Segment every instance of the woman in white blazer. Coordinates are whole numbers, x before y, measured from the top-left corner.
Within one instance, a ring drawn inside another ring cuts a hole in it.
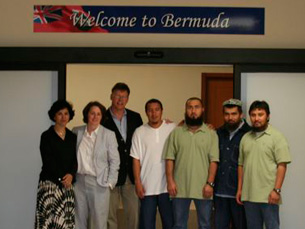
[[[115,187],[117,180],[120,161],[115,133],[101,125],[106,110],[104,106],[98,102],[94,101],[87,104],[83,111],[83,120],[87,125],[73,128],[72,132],[77,135],[77,155],[78,167],[75,186],[75,221],[77,229],[88,229],[88,221],[92,224],[93,228],[100,229],[106,229],[109,208],[110,190]]]

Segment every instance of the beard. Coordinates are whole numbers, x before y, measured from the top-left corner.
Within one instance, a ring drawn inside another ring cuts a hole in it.
[[[203,112],[198,118],[194,118],[190,117],[185,113],[185,123],[189,126],[201,126],[203,123]]]
[[[255,132],[261,132],[267,129],[268,125],[268,123],[267,123],[263,126],[257,127],[253,127],[252,125],[252,131]]]
[[[224,125],[225,129],[226,129],[230,132],[236,130],[239,126],[241,122],[240,120],[239,122],[231,123],[225,123]]]

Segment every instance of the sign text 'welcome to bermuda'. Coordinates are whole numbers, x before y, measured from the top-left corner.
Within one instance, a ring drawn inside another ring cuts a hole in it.
[[[34,32],[98,32],[121,33],[191,33],[214,34],[264,34],[264,8],[248,8],[216,7],[163,7],[105,6],[34,6]],[[55,13],[58,13],[50,20],[47,19]],[[56,28],[43,30],[44,27],[47,28],[51,26]],[[60,26],[65,27],[60,29]]]

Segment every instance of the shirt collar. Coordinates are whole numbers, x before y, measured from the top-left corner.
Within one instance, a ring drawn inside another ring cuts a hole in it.
[[[111,115],[113,119],[117,119],[115,115],[112,110],[112,107],[109,107],[109,110]],[[124,116],[127,116],[127,112],[125,108],[124,111]]]
[[[195,133],[200,132],[205,132],[208,127],[207,128],[206,124],[203,123],[196,131]],[[189,130],[188,126],[184,123],[182,127],[184,131],[189,131]]]
[[[242,128],[244,124],[244,120],[241,120],[240,124],[235,130],[231,131],[228,132],[233,135],[234,135]]]
[[[269,123],[267,127],[264,131],[263,130],[261,135],[259,135],[259,137],[263,135],[265,134],[270,135],[271,135],[271,131],[272,132],[270,124]],[[252,131],[252,134],[255,135],[256,135],[256,132]]]
[[[93,133],[94,136],[97,136],[100,126],[100,125],[92,132],[91,137]],[[86,136],[90,136],[87,130],[87,125],[85,129],[85,134]]]
[[[271,135],[271,127],[269,123],[268,126],[266,130],[263,132],[269,135]]]

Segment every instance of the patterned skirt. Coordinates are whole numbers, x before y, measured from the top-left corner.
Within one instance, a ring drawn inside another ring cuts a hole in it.
[[[75,212],[74,191],[73,186],[68,189],[58,187],[57,185],[50,181],[40,181],[38,187],[37,202],[36,206],[35,227],[37,229],[75,229]]]

